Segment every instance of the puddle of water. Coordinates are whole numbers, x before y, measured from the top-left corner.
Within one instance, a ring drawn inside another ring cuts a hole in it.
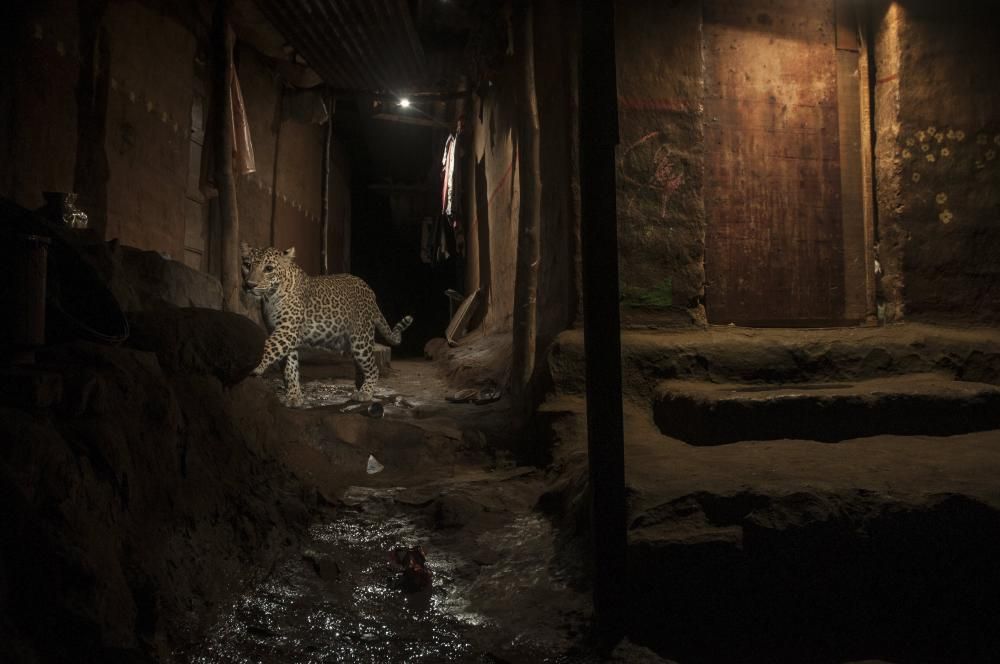
[[[383,664],[449,662],[492,663],[562,663],[596,661],[580,655],[577,633],[589,608],[589,597],[570,588],[555,562],[554,536],[550,524],[535,513],[517,516],[498,529],[480,534],[476,541],[463,540],[460,532],[430,530],[422,513],[404,508],[392,498],[403,489],[365,489],[358,487],[344,495],[347,503],[330,522],[313,524],[305,557],[292,557],[279,564],[271,578],[244,594],[221,617],[203,642],[179,660],[194,664],[367,662]],[[388,552],[395,547],[423,546],[434,579],[430,590],[408,595],[398,587],[397,571],[388,562]],[[489,546],[492,565],[476,562],[468,549]]]

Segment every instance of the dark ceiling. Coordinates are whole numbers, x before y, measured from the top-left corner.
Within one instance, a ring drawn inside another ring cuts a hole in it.
[[[467,1],[447,0],[257,0],[258,6],[291,47],[335,90],[379,93],[397,95],[425,92],[447,93],[456,91],[461,84],[472,21]]]

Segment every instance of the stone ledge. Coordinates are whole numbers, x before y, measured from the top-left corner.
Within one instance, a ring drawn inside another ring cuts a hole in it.
[[[991,327],[960,328],[915,324],[871,328],[779,329],[716,327],[701,330],[622,331],[623,388],[627,397],[644,400],[654,397],[657,384],[668,379],[696,379],[723,382],[779,383],[852,381],[913,373],[942,372],[963,380],[1000,385],[1000,329]],[[583,330],[568,330],[559,335],[547,360],[558,392],[569,395],[585,393]]]
[[[947,376],[931,374],[910,375],[852,382],[786,385],[713,384],[700,381],[666,380],[658,386],[653,403],[654,420],[662,433],[695,445],[710,445],[752,440],[797,439],[831,442],[883,434],[920,434],[941,436],[1000,428],[1000,387],[979,383],[954,380]]]

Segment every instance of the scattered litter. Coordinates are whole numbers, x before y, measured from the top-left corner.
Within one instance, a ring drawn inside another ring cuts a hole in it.
[[[501,393],[498,387],[492,386],[485,387],[479,391],[473,401],[477,405],[484,405],[498,401],[501,397]]]
[[[455,403],[465,403],[473,400],[477,396],[479,391],[475,388],[467,388],[445,397],[448,402]]]
[[[384,408],[381,403],[376,401],[370,404],[367,409],[367,413],[369,417],[378,418],[383,417],[384,413]]]
[[[468,325],[478,308],[480,291],[478,289],[464,298],[453,290],[446,291],[453,308],[456,299],[460,299],[461,303],[458,308],[453,310],[451,319],[444,335],[449,346],[457,346],[457,340],[465,335]]]
[[[384,465],[382,464],[375,458],[373,454],[370,454],[367,463],[367,474],[376,474],[380,472],[384,469]]]
[[[490,382],[481,388],[465,388],[445,397],[446,401],[453,403],[464,403],[471,402],[477,405],[484,405],[498,401],[502,395],[501,390],[494,383]]]
[[[408,548],[398,547],[389,552],[389,562],[402,572],[399,582],[401,588],[406,592],[418,592],[431,586],[431,572],[426,566],[426,555],[419,545]]]
[[[346,413],[353,412],[360,409],[360,408],[364,407],[364,404],[357,403],[359,404],[355,404],[345,407],[340,411]]]
[[[415,406],[400,395],[397,395],[394,400],[393,404],[397,407],[406,408],[412,408]]]

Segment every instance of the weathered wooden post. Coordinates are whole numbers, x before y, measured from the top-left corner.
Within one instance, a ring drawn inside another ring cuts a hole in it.
[[[517,149],[520,201],[514,301],[514,325],[512,345],[513,351],[511,377],[512,399],[516,422],[522,426],[530,413],[532,402],[530,387],[535,365],[537,326],[537,296],[540,249],[541,184],[539,145],[539,122],[534,67],[533,1],[521,0],[515,4],[515,52],[521,59],[520,87],[518,96],[519,114]]]
[[[331,151],[333,132],[333,118],[334,112],[332,96],[327,93],[324,97],[324,102],[327,107],[328,117],[325,130],[321,180],[321,265],[322,275],[330,274],[329,263],[329,223],[330,219],[329,190],[329,185],[331,161]]]
[[[613,0],[597,0],[580,2],[579,133],[581,239],[586,375],[587,419],[594,564],[594,604],[603,643],[611,646],[623,636],[627,581],[626,566],[627,547],[621,367],[615,148],[618,142],[618,123]]]

